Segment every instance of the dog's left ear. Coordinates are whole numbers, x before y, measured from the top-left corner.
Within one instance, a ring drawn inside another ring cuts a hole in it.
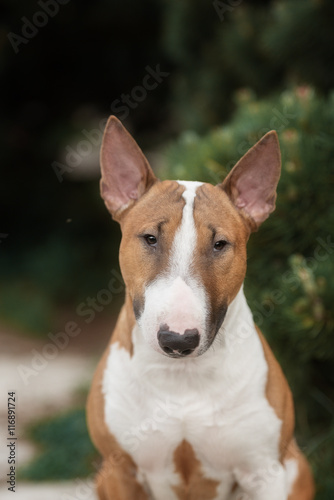
[[[256,230],[275,208],[276,193],[276,189],[280,175],[281,165],[281,158],[279,144],[276,131],[270,131],[243,156],[233,168],[220,186],[228,195],[236,207],[245,215],[249,222],[252,230]]]
[[[101,195],[107,207],[114,219],[118,220],[123,211],[144,194],[157,180],[145,156],[135,141],[115,116],[111,116],[108,121],[105,130],[103,138],[100,157],[102,178],[100,184]]]

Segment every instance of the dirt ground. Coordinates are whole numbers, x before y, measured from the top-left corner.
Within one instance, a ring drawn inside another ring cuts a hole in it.
[[[20,500],[97,500],[90,483],[84,484],[78,480],[53,483],[27,483],[16,480],[15,495],[9,490],[6,476],[9,471],[8,457],[7,396],[9,391],[15,391],[16,401],[16,465],[20,467],[26,464],[34,457],[36,450],[33,443],[25,439],[24,432],[27,425],[41,418],[51,415],[56,415],[70,408],[74,404],[77,392],[82,388],[89,386],[95,367],[112,331],[114,321],[102,316],[91,326],[83,327],[79,335],[70,339],[67,346],[61,349],[56,347],[45,348],[46,344],[53,344],[50,340],[38,340],[16,333],[0,325],[0,476],[0,500],[14,499]]]

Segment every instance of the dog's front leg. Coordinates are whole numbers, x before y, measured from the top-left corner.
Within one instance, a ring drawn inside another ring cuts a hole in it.
[[[137,475],[135,470],[127,464],[127,460],[122,458],[116,465],[113,459],[109,459],[104,460],[103,464],[95,479],[95,485],[99,500],[151,500],[151,495],[142,486],[137,480]]]
[[[237,496],[237,500],[287,500],[289,487],[287,483],[287,475],[284,466],[278,461],[269,460],[262,465],[262,467],[252,469],[238,468],[234,470],[234,474],[242,492]]]

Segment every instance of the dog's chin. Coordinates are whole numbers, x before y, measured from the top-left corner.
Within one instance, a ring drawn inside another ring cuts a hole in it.
[[[197,351],[199,352],[194,352],[188,355],[177,354],[173,353],[168,354],[163,351],[160,348],[158,352],[165,357],[175,360],[189,360],[194,359],[198,357],[206,351],[204,350],[205,351],[199,350]]]
[[[216,338],[216,332],[214,330],[210,336],[205,336],[204,342],[199,345],[194,351],[187,355],[176,353],[167,353],[162,350],[159,345],[154,345],[154,350],[165,357],[169,358],[173,360],[193,360],[200,357],[206,353],[212,347],[215,342]]]
[[[215,337],[210,341],[206,342],[204,346],[199,346],[195,351],[188,355],[183,355],[172,353],[165,353],[162,349],[158,348],[153,349],[163,356],[172,360],[194,360],[200,357],[209,351],[212,347],[214,343],[215,339]]]

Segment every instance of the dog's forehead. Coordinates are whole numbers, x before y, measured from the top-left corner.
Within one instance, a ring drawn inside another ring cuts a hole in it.
[[[204,182],[196,191],[196,196],[194,200],[194,215],[195,223],[198,228],[205,227],[215,233],[221,231],[227,236],[231,236],[234,232],[237,235],[241,233],[248,234],[248,230],[240,214],[224,190],[219,186],[214,186]]]
[[[182,196],[184,188],[175,181],[162,181],[155,184],[134,204],[121,222],[123,230],[134,230],[138,231],[142,228],[146,228],[159,226],[163,223],[167,223],[172,221],[173,225],[177,225],[181,221],[183,208],[185,201]]]
[[[173,181],[167,180],[165,181],[157,182],[133,207],[126,216],[126,225],[131,225],[135,224],[138,229],[142,225],[158,225],[172,221],[174,226],[181,223],[183,212],[185,205],[190,205],[196,222],[196,226],[212,224],[225,220],[227,224],[232,227],[236,222],[240,222],[237,212],[234,208],[228,197],[220,187],[209,184],[192,181]]]

